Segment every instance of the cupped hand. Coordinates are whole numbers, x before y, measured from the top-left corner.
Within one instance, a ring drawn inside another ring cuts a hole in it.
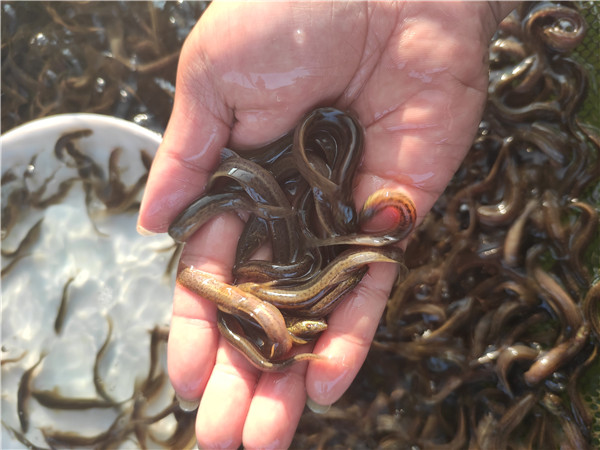
[[[292,129],[303,115],[319,105],[354,111],[365,128],[365,154],[356,179],[354,198],[358,209],[370,193],[382,188],[402,191],[413,200],[422,218],[438,198],[465,155],[474,136],[486,98],[488,42],[500,19],[512,8],[502,3],[356,2],[227,3],[212,3],[186,40],[179,61],[174,108],[164,138],[152,166],[139,217],[140,231],[165,232],[176,215],[202,193],[208,177],[217,165],[222,146],[241,150],[262,145]],[[168,353],[169,375],[179,398],[192,402],[199,399],[196,430],[200,447],[288,447],[308,396],[317,404],[327,405],[336,401],[352,382],[366,356],[394,280],[395,270],[389,263],[372,264],[367,275],[328,320],[329,327],[312,350],[328,359],[298,363],[283,373],[261,373],[218,336],[215,305],[176,285]],[[244,225],[235,214],[223,214],[206,225],[185,245],[182,261],[230,282],[237,239]]]

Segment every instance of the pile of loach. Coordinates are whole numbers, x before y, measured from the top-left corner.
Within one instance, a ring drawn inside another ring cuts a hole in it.
[[[409,240],[405,256],[409,275],[395,287],[365,365],[347,395],[325,414],[305,413],[292,446],[302,448],[537,449],[541,448],[600,448],[600,252],[599,212],[600,208],[600,135],[597,127],[586,125],[579,114],[588,82],[585,68],[571,53],[584,37],[586,25],[574,4],[524,3],[501,24],[490,46],[490,81],[487,106],[478,133],[468,155],[449,187]],[[597,56],[597,39],[590,42]]]
[[[125,4],[105,3],[86,4],[69,2],[61,3],[36,3],[3,2],[0,12],[2,22],[7,25],[0,30],[2,38],[2,61],[1,66],[3,107],[0,114],[3,132],[31,120],[56,114],[82,112],[103,114],[127,119],[159,132],[164,130],[172,109],[177,62],[183,41],[209,3],[207,1],[157,3],[139,2]]]
[[[326,318],[336,307],[341,299],[357,285],[373,262],[403,263],[403,252],[393,244],[405,238],[415,226],[416,210],[410,199],[397,192],[377,191],[367,199],[360,212],[356,211],[352,198],[354,175],[361,161],[363,146],[362,128],[354,116],[332,108],[319,108],[307,114],[293,130],[274,142],[240,156],[230,149],[223,149],[221,162],[208,181],[204,194],[182,211],[169,228],[169,234],[176,242],[184,242],[211,218],[225,211],[234,210],[249,215],[238,243],[233,273],[234,285],[229,285],[194,267],[184,267],[176,279],[179,284],[216,304],[218,327],[222,335],[256,367],[266,371],[281,370],[296,361],[319,358],[314,353],[290,353],[294,345],[307,344],[327,328]],[[364,233],[360,230],[382,211],[391,212],[395,223],[378,233]],[[255,252],[265,245],[271,246],[271,260],[254,259]]]

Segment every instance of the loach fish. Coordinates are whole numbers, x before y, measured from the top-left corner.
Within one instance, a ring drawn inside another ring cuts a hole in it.
[[[169,328],[156,325],[150,333],[150,358],[148,374],[140,389],[140,393],[146,398],[151,398],[153,394],[162,383],[163,373],[157,371],[159,364],[159,344],[167,342],[168,338]]]
[[[583,324],[570,339],[564,341],[548,351],[541,354],[524,374],[524,378],[527,384],[531,386],[537,384],[549,376],[577,355],[586,344],[590,332],[590,328],[588,324]]]
[[[110,343],[111,337],[112,337],[113,325],[112,319],[108,316],[106,317],[108,329],[106,337],[104,341],[96,354],[93,369],[93,380],[96,392],[101,398],[108,402],[114,402],[113,398],[108,394],[105,388],[104,383],[100,375],[100,363],[106,352]]]
[[[291,212],[291,205],[285,194],[271,173],[253,162],[240,157],[230,149],[224,148],[222,152],[223,161],[212,175],[208,181],[206,189],[210,191],[220,178],[227,178],[239,184],[250,198],[258,205],[270,205],[283,208]],[[267,221],[268,228],[273,242],[273,261],[278,262],[292,262],[297,258],[301,250],[299,246],[301,242],[297,238],[300,234],[298,221],[294,213],[283,218]]]
[[[163,274],[163,279],[169,281],[175,272],[177,266],[183,250],[184,244],[176,243],[168,249],[173,249],[172,253],[166,266],[165,270]]]
[[[68,291],[71,284],[75,278],[74,276],[68,279],[65,284],[64,283],[60,304],[56,316],[54,323],[54,329],[56,334],[61,334],[64,320],[66,314],[68,299]]]
[[[317,302],[321,296],[337,284],[350,277],[356,269],[373,262],[390,262],[395,263],[403,261],[403,252],[399,249],[392,247],[386,247],[381,249],[361,248],[351,249],[341,254],[322,271],[311,279],[298,285],[281,287],[273,286],[273,282],[259,283],[246,282],[237,286],[240,290],[251,293],[261,299],[281,308],[305,308]]]
[[[267,242],[269,235],[269,226],[266,219],[260,217],[254,213],[251,213],[246,222],[239,238],[236,250],[235,261],[233,271],[233,275],[237,280],[240,276],[237,272],[237,267],[247,264],[251,258],[259,248]]]
[[[327,324],[324,319],[311,319],[299,318],[286,318],[286,325],[289,333],[298,338],[305,340],[313,339],[320,333],[327,329]]]
[[[310,240],[311,244],[316,246],[349,244],[354,245],[384,246],[398,242],[407,237],[414,227],[416,223],[416,209],[409,197],[401,193],[387,190],[379,190],[369,196],[364,204],[359,217],[360,224],[363,225],[367,223],[384,210],[394,209],[396,219],[394,225],[391,229],[387,229],[380,232],[366,233],[358,233],[343,235],[338,235],[320,239],[318,238]]]
[[[570,206],[581,210],[583,214],[578,222],[580,224],[580,228],[572,231],[570,234],[571,237],[570,242],[569,260],[574,269],[574,273],[578,276],[583,285],[589,285],[590,279],[590,275],[587,269],[581,260],[585,251],[589,246],[593,239],[598,236],[598,227],[600,223],[598,212],[592,205],[581,201],[575,201]]]
[[[287,264],[276,264],[270,261],[258,260],[249,260],[245,261],[236,259],[236,263],[233,268],[232,272],[236,280],[251,280],[254,282],[272,282],[277,285],[284,285],[287,283],[296,283],[309,280],[314,277],[321,268],[322,256],[320,252],[307,249],[304,257],[293,263]]]
[[[177,282],[182,286],[215,304],[219,310],[232,314],[242,314],[258,323],[265,332],[273,344],[269,356],[276,358],[285,354],[291,349],[292,341],[286,327],[284,318],[279,310],[274,306],[236,287],[217,280],[212,274],[190,267],[186,267],[177,275]]]
[[[84,137],[88,137],[92,135],[93,131],[90,129],[82,129],[75,131],[66,133],[60,136],[56,142],[54,148],[54,153],[57,159],[66,163],[69,165],[68,161],[65,155],[65,151],[69,152],[67,149],[67,145],[73,141]]]
[[[76,177],[72,177],[67,179],[60,182],[55,192],[51,194],[44,198],[41,197],[32,199],[31,204],[35,207],[41,209],[45,209],[50,206],[61,203],[63,200],[69,193],[74,184],[80,181],[80,179]]]
[[[317,109],[304,116],[295,129],[261,148],[239,153],[224,147],[221,161],[207,182],[205,193],[182,211],[170,225],[169,234],[178,242],[184,242],[211,218],[228,210],[235,210],[248,216],[237,246],[235,262],[232,272],[235,286],[220,282],[210,274],[188,266],[178,273],[177,282],[182,286],[215,303],[220,312],[219,327],[226,339],[263,370],[277,370],[298,359],[281,360],[293,347],[316,337],[327,326],[313,326],[309,336],[303,328],[287,330],[282,312],[288,318],[307,324],[309,319],[319,321],[332,313],[342,299],[357,286],[373,262],[403,262],[403,251],[390,245],[406,238],[413,229],[417,219],[415,207],[409,197],[398,192],[379,190],[368,198],[359,215],[354,209],[352,195],[354,176],[361,161],[364,143],[362,126],[351,114],[327,107]],[[369,231],[382,213],[394,220],[385,230]],[[270,247],[271,260],[253,259],[258,248]]]
[[[105,431],[95,435],[90,436],[82,435],[72,432],[55,431],[50,429],[42,428],[41,430],[47,444],[52,448],[77,447],[116,448],[124,440],[129,432],[130,424],[125,421],[126,417],[126,413],[120,413],[115,419],[109,428]]]
[[[364,266],[353,271],[349,277],[338,284],[334,287],[316,302],[309,307],[300,309],[293,310],[293,314],[300,318],[312,318],[316,319],[328,316],[338,305],[343,298],[356,287],[368,270],[368,267]]]
[[[79,410],[111,408],[119,407],[120,403],[104,399],[94,398],[72,397],[65,397],[60,395],[58,389],[39,391],[31,391],[31,396],[41,405],[47,408],[62,410]]]
[[[266,371],[281,371],[298,361],[323,359],[318,355],[310,353],[304,353],[296,354],[286,359],[280,360],[274,360],[269,357],[265,357],[249,340],[244,334],[239,324],[236,317],[219,311],[217,314],[217,325],[221,334],[231,345],[242,353],[252,365],[261,370]]]
[[[28,449],[35,450],[47,450],[46,448],[37,446],[26,438],[25,434],[22,433],[12,427],[8,425],[2,420],[2,424],[7,431],[16,439]]]
[[[352,198],[352,185],[355,172],[361,160],[364,145],[362,128],[359,122],[351,115],[333,108],[317,108],[307,114],[296,128],[294,137],[293,154],[299,171],[314,191],[319,202],[325,202],[332,211],[337,223],[339,232],[343,233],[351,231],[356,225],[356,219]],[[309,156],[310,149],[314,152],[320,150],[325,156],[325,161],[331,169],[331,176],[327,177],[315,166],[315,162]]]
[[[27,434],[29,427],[29,415],[28,402],[31,395],[31,380],[36,369],[43,360],[46,355],[47,354],[43,353],[35,364],[24,372],[20,380],[17,395],[17,410],[22,432]]]
[[[23,252],[30,248],[39,238],[43,221],[43,216],[31,227],[23,239],[19,243],[16,249],[10,251],[2,249],[1,253],[3,257],[17,257]]]
[[[3,277],[9,273],[19,261],[30,254],[25,252],[33,246],[39,239],[41,232],[43,220],[43,216],[31,227],[25,236],[18,245],[16,249],[11,251],[2,250],[2,256],[12,258],[12,260],[1,269],[1,276]]]
[[[265,205],[254,202],[249,196],[236,192],[227,192],[223,193],[210,194],[202,197],[192,203],[176,217],[169,227],[168,233],[176,242],[181,243],[186,241],[209,220],[217,215],[227,211],[233,211],[237,210],[250,211],[259,217],[267,219],[283,218],[288,217],[292,214],[291,210],[288,208],[270,205]]]
[[[196,415],[179,409],[174,412],[176,423],[175,429],[169,437],[165,439],[160,439],[150,432],[148,433],[151,440],[157,444],[165,448],[174,449],[183,449],[194,448],[196,443],[195,434],[195,429],[194,424],[196,419]]]
[[[12,358],[2,358],[0,362],[0,366],[1,365],[9,364],[21,361],[27,354],[27,350],[24,350],[20,355]]]

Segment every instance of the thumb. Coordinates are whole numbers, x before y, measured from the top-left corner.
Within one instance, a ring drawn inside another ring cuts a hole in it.
[[[143,235],[145,231],[157,233],[166,231],[169,225],[177,215],[181,211],[203,192],[208,177],[218,162],[220,151],[227,143],[230,133],[230,121],[227,116],[229,110],[217,96],[206,70],[202,64],[198,64],[198,54],[191,44],[183,47],[180,59],[174,105],[164,137],[153,162],[140,208],[138,223],[138,229]]]

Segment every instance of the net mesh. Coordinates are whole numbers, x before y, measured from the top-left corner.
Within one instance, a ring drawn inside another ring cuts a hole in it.
[[[573,57],[586,66],[588,73],[588,91],[587,96],[578,114],[583,121],[600,129],[600,93],[597,76],[600,71],[600,2],[583,2],[578,5],[588,26],[586,36],[574,53]],[[591,411],[594,422],[591,428],[592,442],[593,448],[600,448],[600,360],[598,360],[589,368],[586,375],[582,381],[581,387],[585,399]],[[599,268],[591,268],[597,271]]]
[[[597,127],[600,127],[600,102],[598,81],[597,76],[600,71],[600,3],[596,2],[583,2],[579,6],[588,26],[586,36],[574,53],[574,57],[587,67],[589,75],[588,95],[586,100],[582,106],[579,115],[585,122],[592,124]]]

